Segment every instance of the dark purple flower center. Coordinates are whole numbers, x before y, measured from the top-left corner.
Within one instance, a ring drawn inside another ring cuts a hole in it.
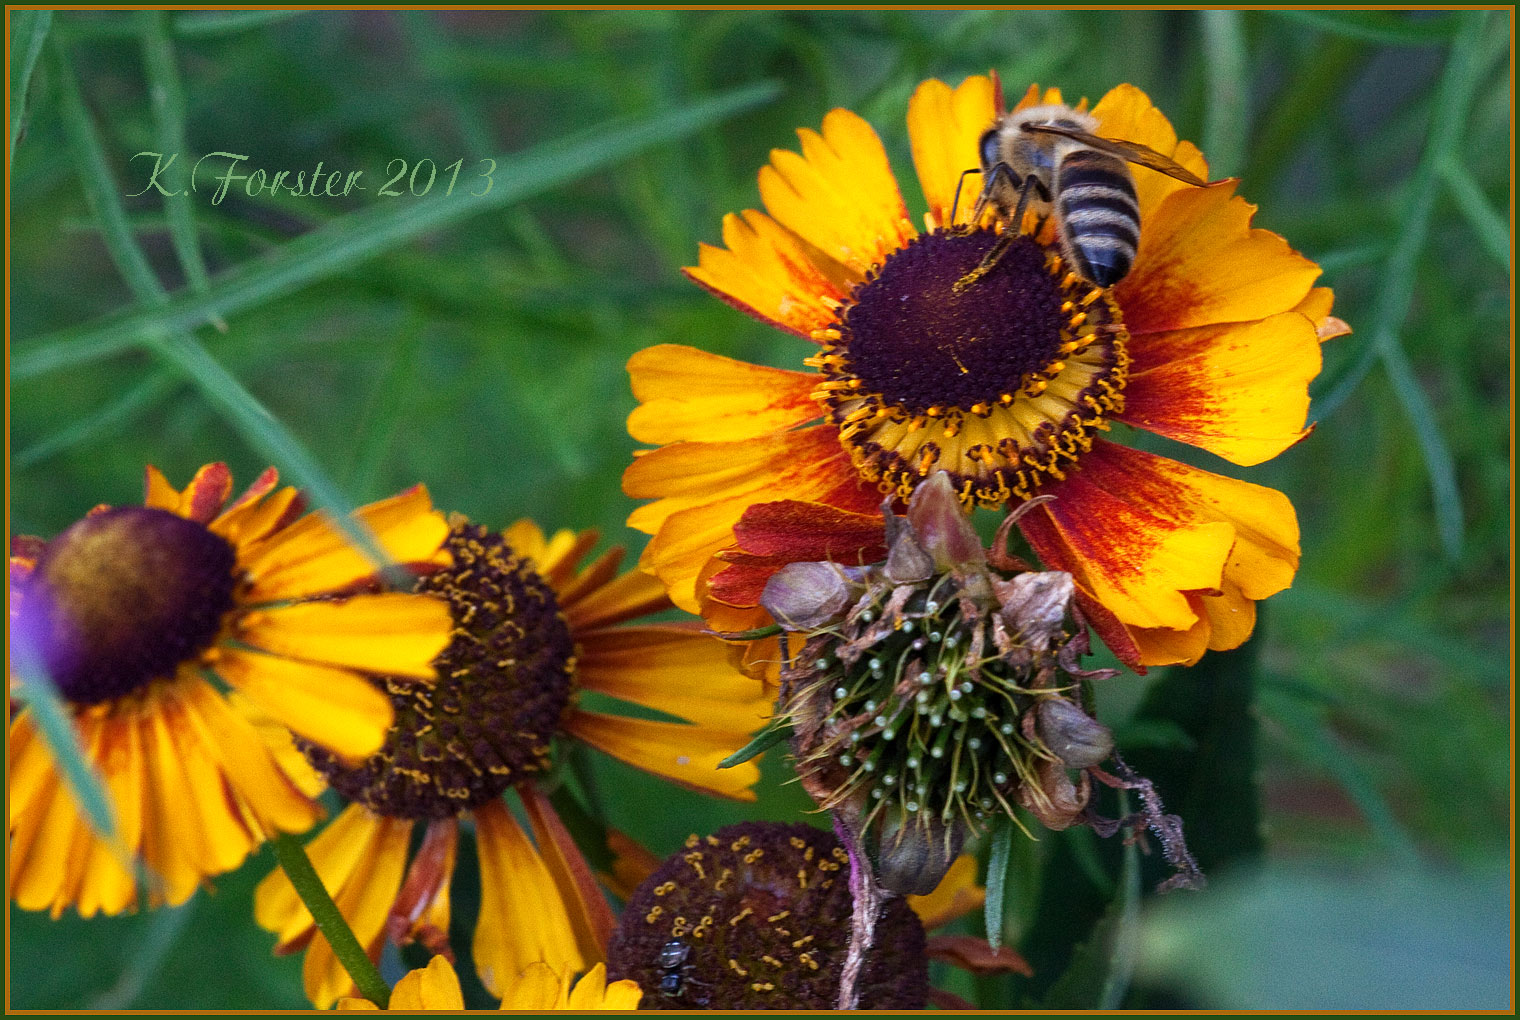
[[[94,705],[127,695],[155,679],[173,677],[178,667],[208,649],[217,638],[224,616],[233,608],[237,577],[235,552],[229,543],[203,526],[162,509],[126,506],[87,516],[46,545],[22,591],[18,638],[34,651],[65,697],[76,704]]]

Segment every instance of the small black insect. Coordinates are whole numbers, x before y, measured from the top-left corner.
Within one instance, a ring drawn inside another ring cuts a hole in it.
[[[659,966],[666,972],[660,977],[658,988],[661,994],[673,998],[681,995],[686,984],[694,986],[701,984],[685,975],[692,947],[681,939],[671,939],[662,945],[658,957]]]

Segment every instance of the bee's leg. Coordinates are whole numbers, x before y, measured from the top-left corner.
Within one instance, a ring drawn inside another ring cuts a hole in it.
[[[1030,193],[1037,182],[1035,176],[1031,174],[1025,178],[1021,187],[1019,199],[1013,214],[1006,222],[1002,234],[994,245],[983,258],[978,266],[964,276],[954,284],[952,290],[957,295],[962,293],[978,281],[990,271],[1019,234]],[[1006,169],[1006,164],[999,164],[994,169],[994,174],[1001,169]]]
[[[960,196],[965,177],[970,174],[981,173],[980,168],[967,168],[959,177],[951,208],[948,222],[940,226],[948,229],[953,227],[956,221],[956,215]],[[975,223],[979,217],[987,202],[988,190],[985,186],[979,196],[974,211],[971,222]]]

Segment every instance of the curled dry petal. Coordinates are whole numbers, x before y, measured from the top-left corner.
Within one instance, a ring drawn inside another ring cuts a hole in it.
[[[895,584],[912,584],[930,580],[934,571],[934,559],[917,540],[910,526],[900,526],[896,540],[891,545],[885,565],[885,576]]]
[[[1022,573],[1008,581],[994,580],[994,587],[1006,623],[1012,633],[1026,645],[1041,650],[1047,650],[1063,635],[1065,619],[1075,590],[1071,574],[1061,571]]]
[[[1068,766],[1081,769],[1097,765],[1109,757],[1114,745],[1112,734],[1107,728],[1088,715],[1078,706],[1063,698],[1052,697],[1041,699],[1037,709],[1039,733],[1045,745]]]
[[[1090,798],[1091,784],[1086,772],[1079,773],[1078,782],[1074,785],[1063,762],[1040,759],[1036,764],[1038,788],[1031,784],[1020,785],[1017,794],[1018,801],[1046,827],[1055,831],[1064,830],[1080,818]]]
[[[911,499],[907,516],[923,547],[932,557],[937,568],[943,572],[967,573],[986,570],[985,552],[977,535],[962,507],[948,473],[939,471],[917,487]]]
[[[855,594],[849,581],[842,570],[831,562],[809,562],[788,563],[769,579],[759,602],[776,621],[791,630],[810,630],[822,627],[841,616],[851,604]]]

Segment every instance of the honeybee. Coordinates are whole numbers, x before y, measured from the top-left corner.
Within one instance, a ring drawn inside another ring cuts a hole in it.
[[[979,138],[978,151],[983,184],[972,216],[975,223],[990,203],[1005,217],[1005,237],[1011,239],[1022,224],[1026,206],[1044,218],[1054,212],[1061,248],[1069,264],[1085,280],[1107,289],[1126,276],[1135,259],[1140,233],[1140,218],[1133,178],[1127,162],[1146,166],[1197,187],[1207,183],[1173,160],[1145,146],[1096,136],[1097,118],[1066,105],[1051,104],[1005,113]],[[1006,245],[997,246],[974,276],[980,276]]]

